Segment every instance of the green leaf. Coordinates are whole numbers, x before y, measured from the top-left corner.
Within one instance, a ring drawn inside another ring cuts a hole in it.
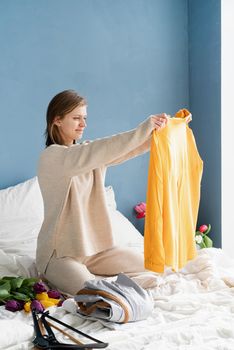
[[[10,296],[9,292],[5,289],[0,289],[0,299],[4,299],[3,300]]]
[[[211,229],[211,225],[209,223],[208,228],[205,233],[206,234],[208,234],[209,233]]]
[[[22,285],[25,286],[32,287],[37,281],[38,283],[38,279],[36,278],[25,278]]]
[[[28,301],[30,300],[30,297],[25,294],[17,292],[12,292],[12,294],[14,298],[15,299],[19,300]]]
[[[7,281],[8,284],[10,282],[7,280],[0,280],[0,286],[4,285]]]
[[[27,293],[32,291],[32,288],[30,287],[24,286],[22,285],[21,287],[17,289],[17,293],[18,292],[22,293],[27,294]]]
[[[23,277],[20,277],[10,280],[12,290],[17,290],[15,289],[20,288],[24,280],[24,279]]]
[[[28,293],[27,292],[27,296],[31,299],[35,299],[35,294],[32,292]]]
[[[11,288],[10,283],[9,281],[5,281],[3,285],[2,283],[0,286],[0,299],[5,299],[10,296],[10,292],[9,294]]]
[[[203,242],[199,243],[200,248],[203,249],[201,248],[206,248],[206,244],[202,241]]]
[[[11,286],[9,281],[4,281],[4,283],[0,285],[0,290],[7,290],[9,292],[11,290]]]
[[[17,276],[4,276],[0,281],[0,305],[8,300],[13,299],[25,301],[28,301],[35,298],[35,292],[34,292],[32,287],[38,280],[38,278],[25,278],[21,276],[15,277]]]
[[[1,278],[3,279],[1,280],[11,280],[17,278],[17,276],[5,276]]]
[[[206,237],[203,237],[204,242],[207,248],[209,248],[213,246],[213,242],[212,241],[209,237],[205,236]]]
[[[35,297],[35,293],[33,292],[31,287],[23,286],[22,286],[16,291],[23,294],[24,294],[28,296],[32,299],[36,298]]]

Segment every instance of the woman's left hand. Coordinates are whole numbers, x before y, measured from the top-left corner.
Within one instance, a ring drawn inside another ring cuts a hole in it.
[[[160,114],[152,115],[150,116],[152,124],[154,128],[154,129],[158,130],[164,128],[166,125],[168,121],[168,117],[166,113],[164,113]]]

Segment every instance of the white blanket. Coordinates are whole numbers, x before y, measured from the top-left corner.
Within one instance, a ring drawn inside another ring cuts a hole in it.
[[[36,268],[35,259],[29,256],[23,256],[12,254],[8,254],[0,248],[0,277],[7,276],[16,276],[33,277],[37,277],[38,273]]]
[[[197,258],[190,262],[179,273],[173,273],[168,268],[163,275],[149,274],[136,277],[139,283],[154,286],[148,290],[154,298],[154,309],[152,314],[147,320],[130,324],[120,325],[112,330],[97,321],[88,321],[82,319],[74,313],[66,311],[72,311],[71,306],[65,304],[63,308],[50,307],[50,313],[56,317],[101,340],[110,343],[108,349],[113,350],[168,350],[172,349],[185,350],[234,350],[234,261],[225,254],[221,249],[210,248],[200,250]],[[16,350],[32,349],[31,341],[33,337],[33,326],[31,316],[22,312],[12,313],[5,310],[3,305],[0,309],[0,349]],[[59,338],[67,342],[67,339]]]

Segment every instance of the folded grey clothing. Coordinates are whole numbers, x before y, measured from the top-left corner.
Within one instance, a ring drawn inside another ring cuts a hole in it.
[[[84,288],[80,290],[74,298],[78,305],[78,313],[81,315],[91,319],[104,320],[119,323],[123,323],[137,321],[146,319],[152,312],[153,308],[153,301],[149,294],[145,290],[124,274],[120,273],[115,281],[110,282],[104,279],[98,280],[91,280],[84,283]]]

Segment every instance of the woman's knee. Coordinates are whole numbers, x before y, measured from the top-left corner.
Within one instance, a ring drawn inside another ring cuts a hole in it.
[[[84,285],[85,281],[90,280],[95,278],[95,276],[89,272],[86,266],[72,258],[52,258],[49,263],[46,270],[45,275],[46,279],[56,288],[60,290],[61,292],[72,295],[76,294]]]
[[[95,274],[107,276],[115,275],[121,272],[127,273],[130,272],[139,272],[144,271],[144,258],[143,253],[140,253],[131,248],[119,247],[115,247],[102,252],[101,252],[93,256],[88,258],[85,262],[86,265],[91,272]]]

